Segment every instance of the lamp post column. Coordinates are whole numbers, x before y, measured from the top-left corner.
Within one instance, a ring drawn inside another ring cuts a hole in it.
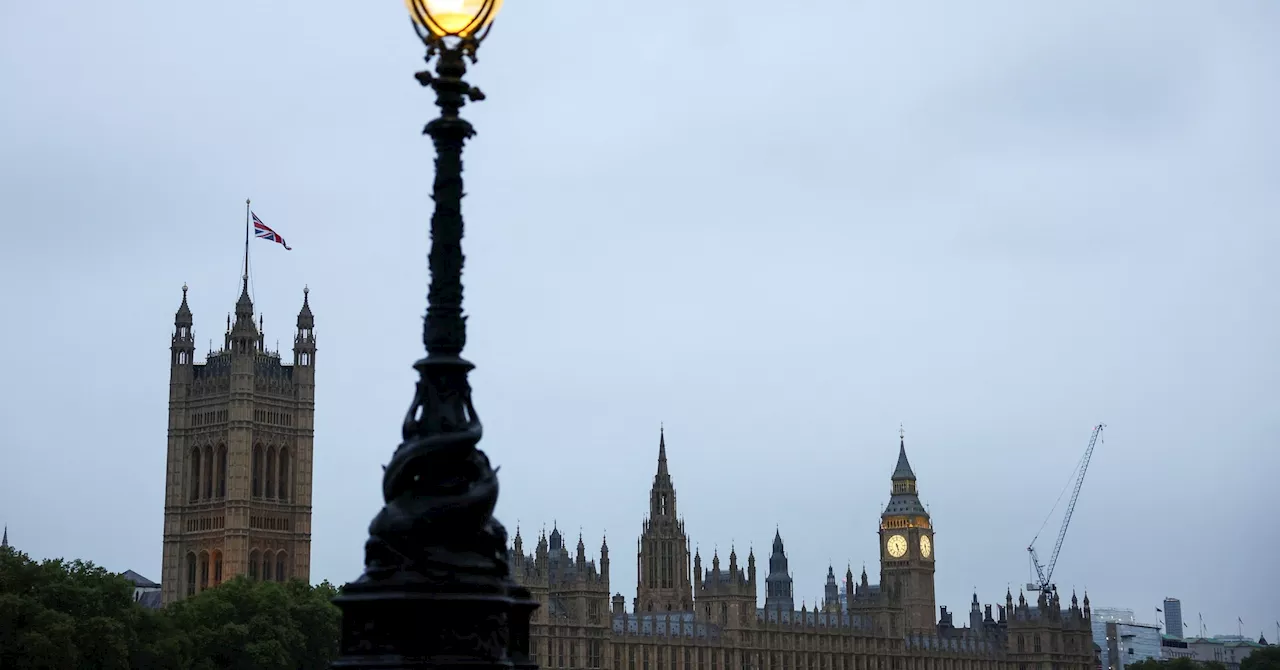
[[[506,529],[492,516],[498,497],[498,481],[486,455],[477,448],[483,430],[472,400],[468,377],[472,364],[461,357],[466,338],[462,301],[462,149],[475,130],[458,114],[466,101],[483,99],[479,91],[465,82],[466,57],[474,58],[475,41],[464,39],[449,46],[439,39],[428,43],[428,60],[437,55],[435,74],[418,72],[418,80],[435,91],[441,114],[425,127],[437,151],[429,261],[431,276],[423,337],[427,355],[413,365],[421,377],[401,431],[403,440],[385,468],[383,487],[384,506],[370,524],[363,576],[344,587],[336,601],[343,614],[340,654],[334,668],[407,668],[454,667],[507,670],[518,664],[528,668],[528,617],[537,604],[511,580]]]

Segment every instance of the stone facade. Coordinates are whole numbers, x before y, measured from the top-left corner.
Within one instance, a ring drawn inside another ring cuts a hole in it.
[[[917,494],[916,482],[901,439],[898,462],[891,478],[891,496],[880,521],[881,559],[879,584],[870,584],[865,568],[858,583],[849,569],[846,573],[847,596],[842,604],[834,570],[828,567],[825,603],[794,609],[793,586],[780,531],[774,534],[764,606],[757,606],[758,587],[755,555],[749,551],[744,570],[733,547],[724,566],[716,551],[705,571],[699,552],[691,557],[684,522],[677,516],[676,493],[668,468],[665,436],[660,434],[658,468],[650,494],[650,510],[637,545],[637,596],[629,612],[622,594],[611,595],[608,542],[601,543],[599,563],[588,561],[581,536],[572,556],[558,527],[541,535],[532,554],[526,554],[519,529],[514,539],[511,569],[541,604],[531,623],[532,653],[541,668],[596,670],[1093,670],[1094,660],[1088,597],[1063,609],[1056,593],[1039,594],[1035,605],[1008,593],[996,616],[974,596],[967,626],[957,627],[944,606],[935,620],[933,526]]]
[[[245,275],[233,322],[229,318],[222,350],[209,352],[204,363],[195,364],[195,339],[186,286],[176,316],[171,348],[171,371],[161,590],[165,605],[240,575],[279,580],[297,578],[309,581],[313,446],[315,338],[314,323],[306,289],[297,322],[292,365],[285,364],[278,353],[266,350],[261,318],[256,324]]]

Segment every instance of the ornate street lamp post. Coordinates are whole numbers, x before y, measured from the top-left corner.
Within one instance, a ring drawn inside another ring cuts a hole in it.
[[[428,62],[436,58],[435,73],[417,72],[419,82],[435,91],[441,114],[425,126],[437,152],[429,263],[431,278],[423,337],[427,355],[414,364],[421,376],[402,429],[403,441],[384,470],[383,493],[385,504],[370,525],[363,576],[346,586],[337,601],[343,615],[340,657],[334,668],[423,668],[428,667],[533,668],[528,655],[529,616],[537,605],[510,579],[506,529],[492,516],[498,497],[498,479],[485,454],[477,448],[483,430],[472,402],[468,374],[473,365],[461,357],[466,338],[462,302],[462,148],[475,130],[458,114],[467,100],[480,101],[484,95],[463,80],[467,59],[475,62],[475,51],[488,32],[502,0],[407,0],[415,29],[426,46]]]

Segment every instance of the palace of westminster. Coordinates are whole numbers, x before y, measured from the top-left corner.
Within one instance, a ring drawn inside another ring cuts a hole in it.
[[[781,533],[774,538],[760,606],[755,553],[748,553],[744,568],[732,549],[724,566],[717,553],[706,568],[700,555],[691,552],[667,460],[665,436],[660,433],[657,467],[638,544],[636,596],[631,607],[611,589],[609,547],[602,542],[598,562],[587,559],[582,537],[571,554],[559,529],[541,535],[528,555],[518,529],[511,550],[512,575],[541,602],[532,619],[532,651],[541,667],[580,670],[1091,670],[1095,665],[1088,596],[1063,607],[1055,590],[1030,602],[1007,591],[1003,606],[980,605],[975,594],[966,625],[957,626],[946,607],[935,610],[933,525],[917,494],[917,481],[901,441],[888,500],[880,520],[880,575],[872,584],[864,569],[858,582],[848,570],[843,595],[833,569],[827,569],[824,603],[797,608]],[[257,579],[309,579],[316,336],[306,290],[297,320],[292,365],[266,349],[261,318],[256,322],[246,274],[232,322],[229,315],[223,347],[196,364],[193,322],[185,285],[172,336],[169,417],[161,590],[166,605],[242,574]]]

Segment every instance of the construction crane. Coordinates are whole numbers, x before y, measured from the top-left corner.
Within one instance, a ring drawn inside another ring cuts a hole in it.
[[[1082,458],[1077,467],[1078,473],[1075,478],[1074,488],[1065,512],[1051,556],[1047,566],[1040,563],[1035,547],[1035,543],[1057,506],[1057,502],[1039,531],[1028,546],[1033,577],[1039,583],[1027,583],[1027,591],[1038,591],[1050,597],[1055,587],[1051,580],[1082,486],[1094,449],[1102,435],[1105,424],[1098,424],[1093,430],[1090,440]],[[1058,502],[1062,501],[1060,493]],[[1064,486],[1063,495],[1067,491]]]

